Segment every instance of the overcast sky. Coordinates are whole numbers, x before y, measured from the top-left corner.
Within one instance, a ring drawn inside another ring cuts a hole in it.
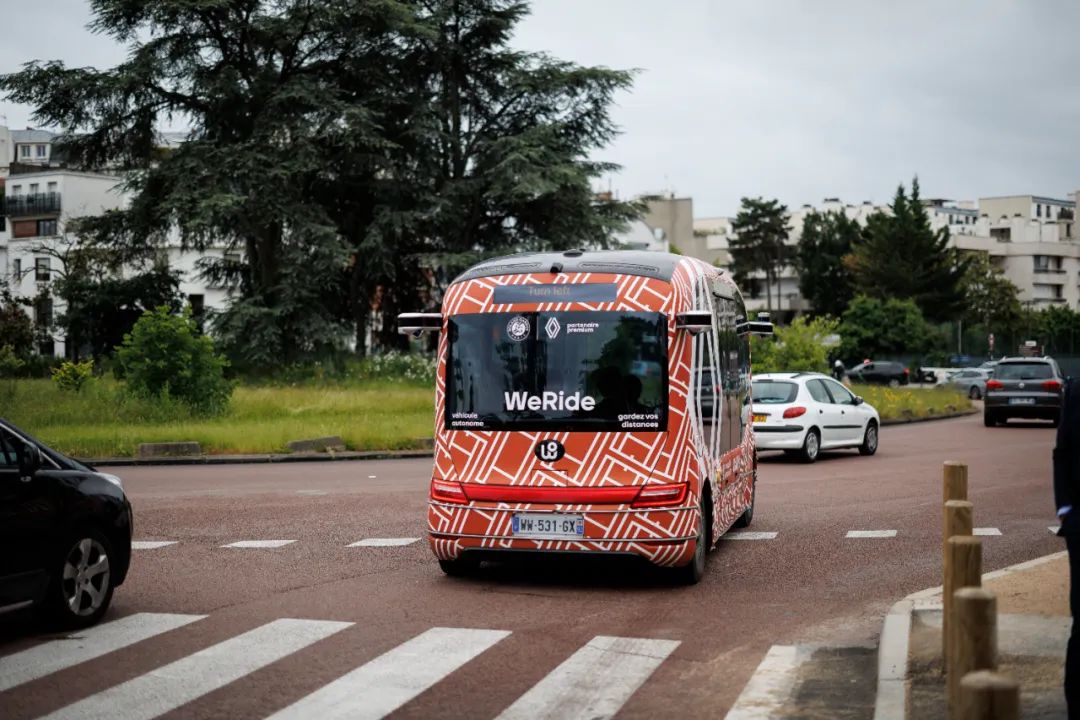
[[[696,217],[734,214],[742,195],[774,197],[793,207],[835,195],[850,203],[888,201],[898,183],[918,173],[925,197],[975,199],[981,196],[1033,193],[1063,198],[1080,187],[1080,1],[1027,1],[791,2],[672,0],[534,0],[532,16],[518,29],[517,44],[580,63],[641,70],[632,91],[621,95],[613,114],[624,135],[597,156],[624,166],[609,183],[622,196],[666,190],[694,198]],[[5,37],[0,46],[0,72],[11,72],[29,59],[60,59],[71,65],[107,67],[123,60],[123,49],[84,30],[90,14],[84,0],[45,0],[16,3],[5,9]],[[0,101],[0,113],[12,128],[31,123],[30,109]]]

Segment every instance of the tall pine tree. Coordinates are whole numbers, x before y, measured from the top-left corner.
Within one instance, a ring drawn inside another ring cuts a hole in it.
[[[740,210],[732,224],[736,237],[730,241],[729,250],[732,260],[731,267],[737,281],[748,286],[752,277],[758,273],[764,274],[766,281],[766,304],[769,311],[773,309],[772,290],[783,268],[788,265],[793,254],[793,248],[788,245],[787,207],[775,199],[766,201],[761,198],[745,198],[741,200]],[[777,299],[779,303],[779,288],[777,288]]]
[[[870,217],[860,239],[846,260],[847,265],[853,274],[857,291],[869,297],[911,299],[916,303],[926,318],[936,321],[955,320],[965,308],[963,281],[970,260],[963,257],[949,245],[950,237],[948,227],[932,230],[929,217],[920,198],[918,179],[914,178],[910,197],[902,184],[898,188],[889,213],[876,213]]]

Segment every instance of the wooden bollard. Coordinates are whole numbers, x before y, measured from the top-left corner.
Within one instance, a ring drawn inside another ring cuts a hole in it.
[[[963,587],[954,592],[951,648],[953,652],[947,678],[949,713],[950,718],[961,718],[960,682],[965,676],[974,671],[997,669],[997,630],[996,599],[993,593],[978,587]]]
[[[943,508],[943,588],[948,589],[947,567],[948,545],[948,538],[956,536],[971,536],[973,532],[973,504],[965,500],[947,500]],[[947,651],[947,640],[951,619],[951,609],[953,597],[951,592],[946,591],[943,595],[943,614],[942,653]]]
[[[981,540],[971,536],[957,536],[948,539],[944,583],[944,597],[953,598],[956,590],[965,587],[979,587],[981,583]],[[954,633],[951,632],[955,615],[954,608],[950,601],[950,607],[953,611],[948,621],[943,619],[943,666],[947,676],[951,671],[951,662],[954,655],[952,649]],[[945,624],[949,626],[950,632],[945,632]]]
[[[952,500],[968,500],[968,469],[966,464],[954,461],[946,461],[943,467],[943,503]]]
[[[1020,720],[1020,693],[1018,681],[997,672],[983,670],[970,673],[963,677],[960,683],[960,719],[965,720]]]

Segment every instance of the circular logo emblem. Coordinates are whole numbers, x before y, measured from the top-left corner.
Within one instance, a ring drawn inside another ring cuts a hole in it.
[[[1025,387],[1025,383],[1021,382],[1018,385],[1019,389],[1024,389]]]
[[[540,441],[535,447],[535,454],[542,462],[555,462],[561,459],[565,454],[565,448],[559,441],[552,439]]]
[[[512,340],[520,342],[524,340],[529,336],[530,330],[530,326],[528,320],[521,316],[516,316],[509,321],[507,325],[507,333]]]

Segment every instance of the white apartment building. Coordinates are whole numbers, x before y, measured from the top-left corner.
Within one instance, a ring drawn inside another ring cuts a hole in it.
[[[49,294],[51,284],[64,270],[59,259],[49,251],[60,253],[77,240],[67,229],[72,218],[99,215],[110,210],[123,208],[128,201],[117,176],[55,168],[0,177],[0,188],[5,195],[0,214],[0,281],[17,297],[35,300],[32,318],[37,325],[48,329],[50,338],[38,350],[44,354],[65,355],[66,349],[62,329],[54,325],[55,316],[63,311],[62,303]],[[181,292],[196,311],[224,308],[228,294],[225,288],[211,287],[198,277],[197,261],[204,256],[222,256],[223,250],[212,250],[206,253],[181,252],[178,240],[165,245],[161,259],[182,273]]]

